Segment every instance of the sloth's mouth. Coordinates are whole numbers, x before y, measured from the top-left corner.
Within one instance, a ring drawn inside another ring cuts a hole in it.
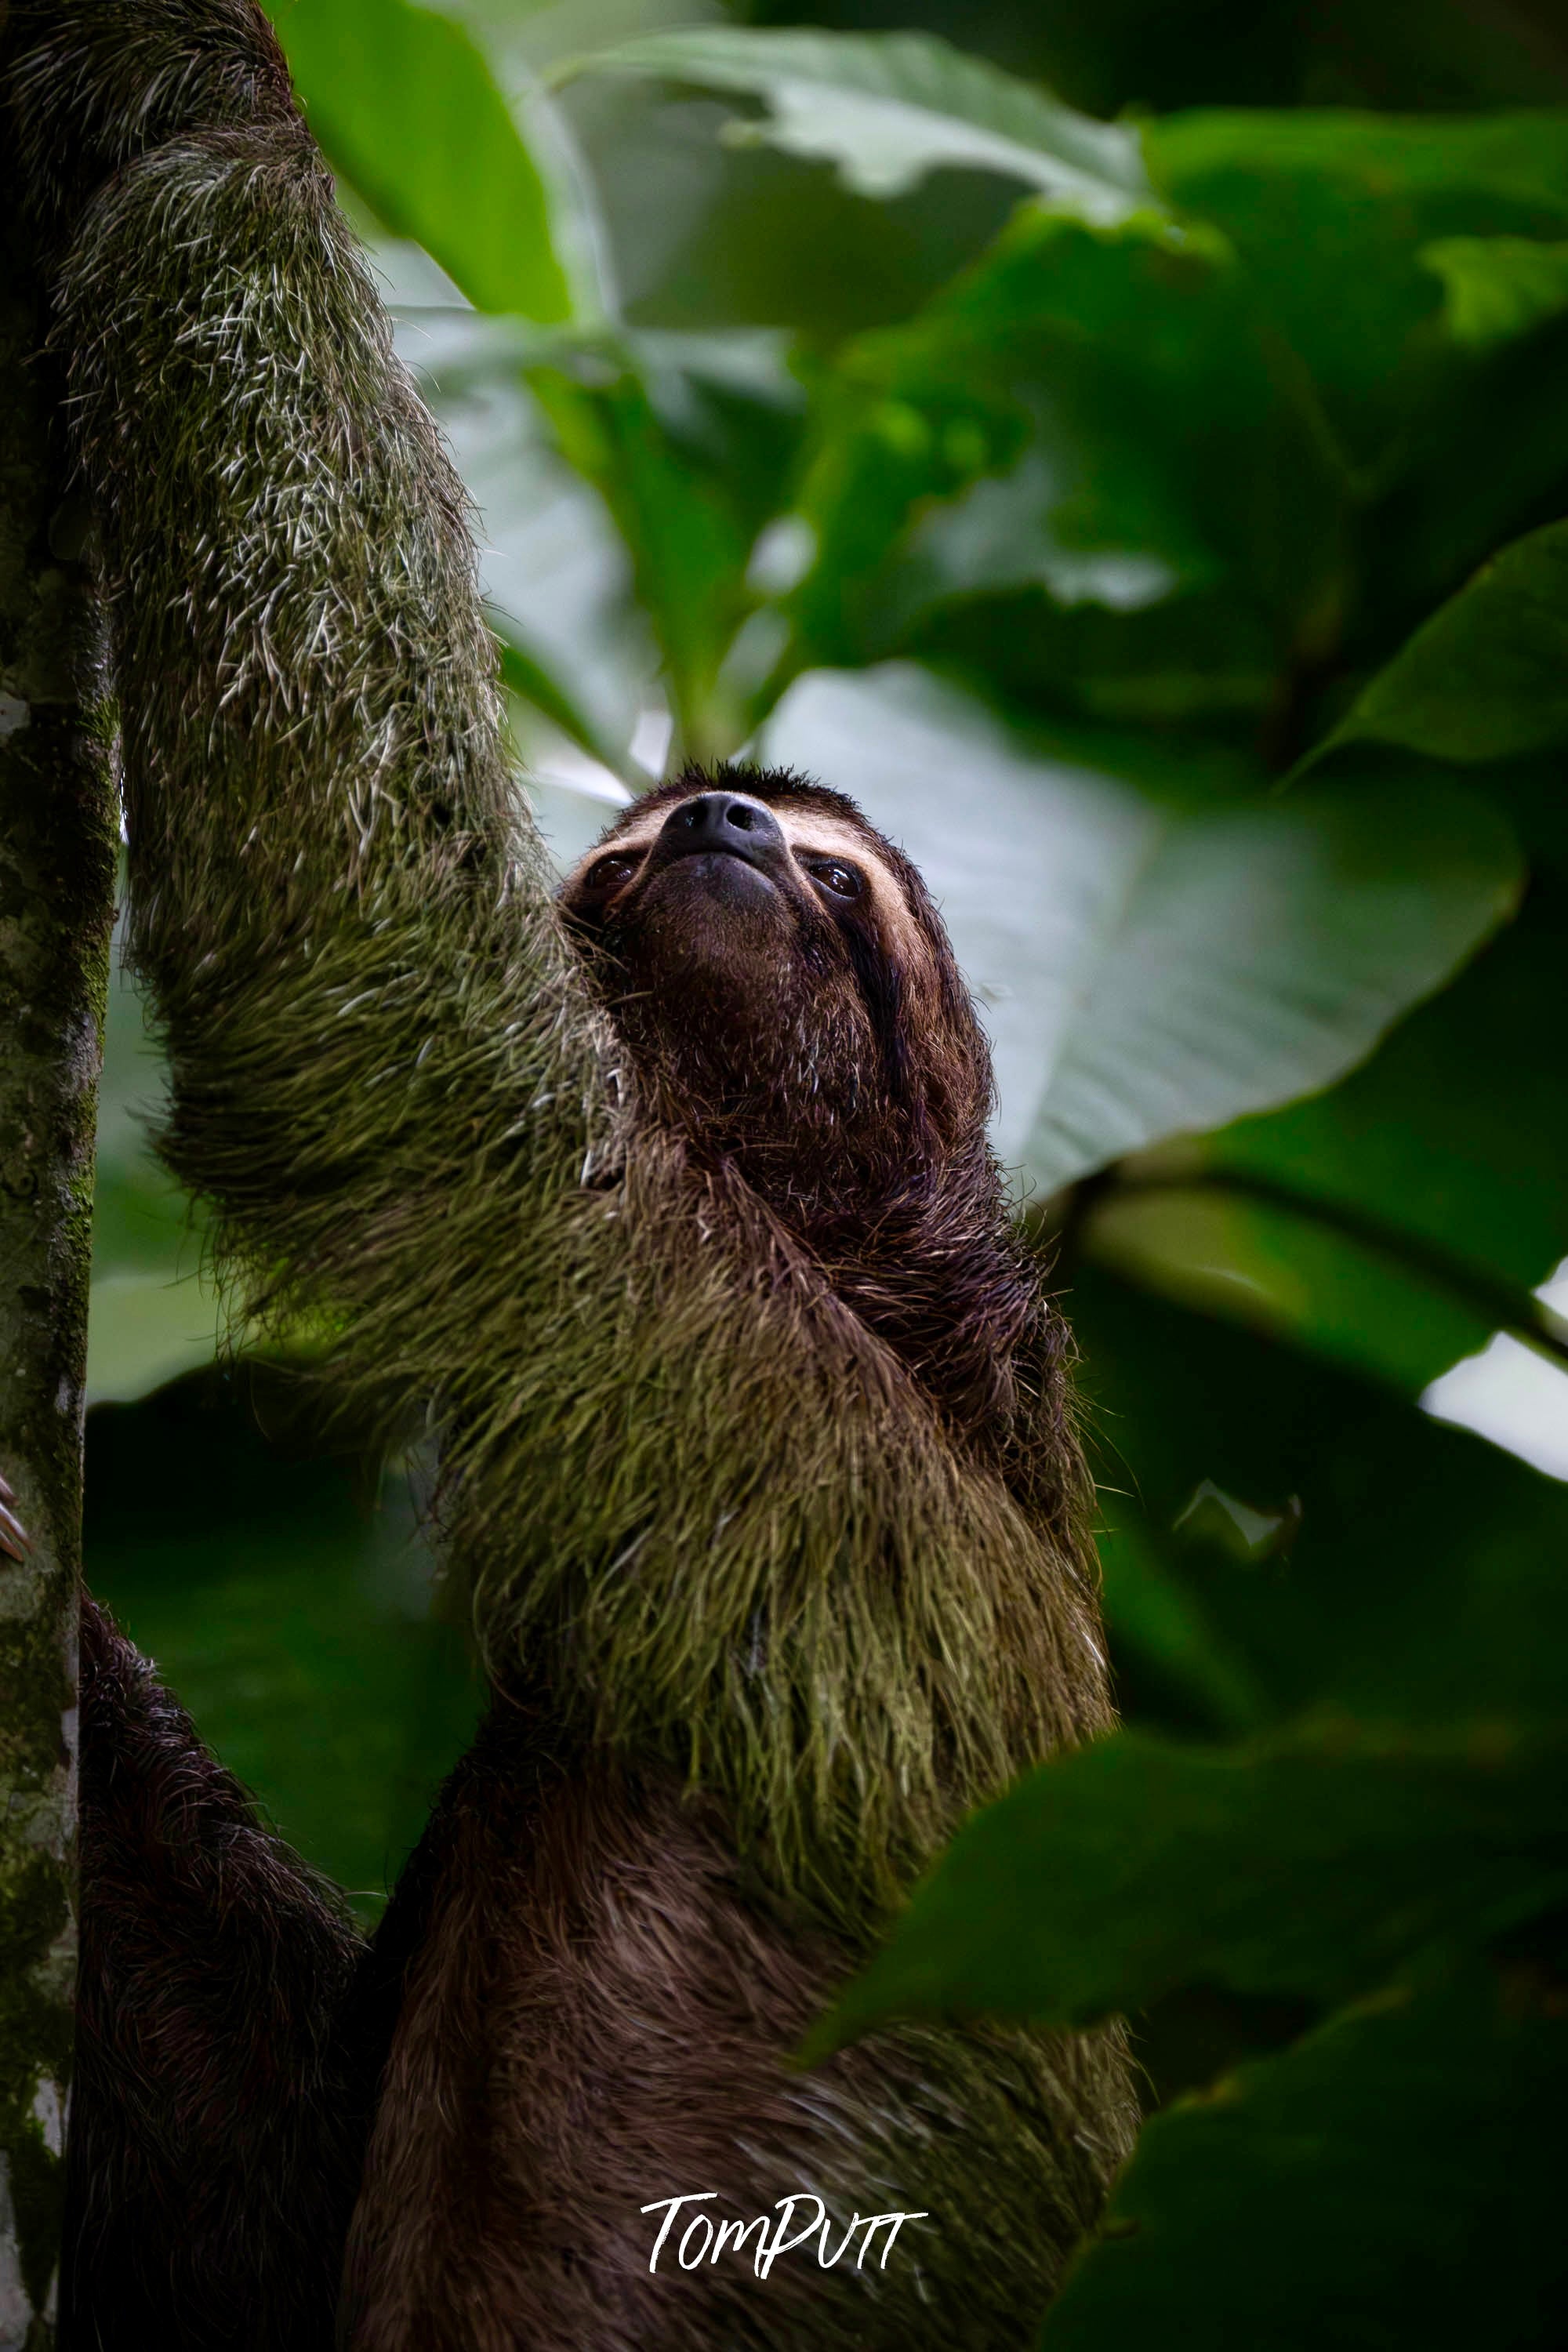
[[[777,887],[766,863],[744,850],[726,847],[683,850],[669,863],[685,867],[705,881],[735,879],[734,869],[772,889]],[[668,866],[659,870],[668,872]]]
[[[658,900],[700,897],[705,903],[738,908],[759,908],[767,902],[788,902],[790,895],[763,860],[726,846],[685,850],[660,864],[657,870],[647,875],[638,897],[645,906]]]
[[[679,865],[712,877],[726,868],[740,867],[754,874],[776,888],[788,854],[775,844],[764,843],[754,845],[746,838],[689,841],[665,834],[657,841],[645,874],[646,882]]]

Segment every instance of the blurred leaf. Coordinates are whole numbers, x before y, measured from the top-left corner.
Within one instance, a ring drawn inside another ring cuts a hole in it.
[[[217,1346],[220,1319],[218,1305],[211,1291],[195,1278],[177,1279],[171,1270],[95,1276],[91,1288],[87,1398],[89,1404],[132,1402],[212,1360]]]
[[[516,312],[542,322],[565,320],[573,310],[569,284],[553,247],[547,188],[479,48],[455,18],[403,0],[296,0],[276,9],[279,32],[312,129],[329,155],[395,234],[416,239],[482,311]]]
[[[829,777],[853,778],[868,811],[936,880],[961,961],[989,1006],[1002,1097],[998,1143],[1047,1192],[1146,1143],[1320,1087],[1361,1058],[1396,1016],[1436,987],[1507,912],[1517,888],[1518,857],[1506,824],[1486,803],[1437,782],[1236,803],[1234,762],[1223,806],[1188,798],[1201,772],[1212,796],[1224,771],[1146,746],[1140,757],[1114,739],[1081,735],[1064,756],[1048,737],[1011,734],[980,706],[915,670],[891,667],[863,678],[821,676],[799,680],[764,730],[765,757]]]
[[[1195,110],[1171,114],[1146,128],[1145,143],[1159,184],[1191,202],[1194,189],[1234,179],[1238,191],[1243,182],[1258,188],[1270,178],[1287,192],[1308,177],[1334,176],[1361,185],[1364,201],[1506,206],[1529,224],[1568,218],[1568,110],[1506,110],[1477,116],[1410,116],[1334,109],[1258,109]]]
[[[600,74],[577,79],[559,100],[585,150],[627,319],[647,329],[729,332],[765,327],[798,337],[803,352],[830,351],[847,337],[908,316],[994,241],[1019,199],[1016,182],[969,166],[935,172],[904,194],[877,200],[858,194],[827,163],[793,156],[751,138],[751,102],[644,75]]]
[[[1093,2352],[1169,2337],[1173,2313],[1201,2312],[1201,2341],[1216,2352],[1319,2352],[1328,2344],[1369,2352],[1472,2352],[1476,2345],[1531,2352],[1556,2340],[1568,2276],[1568,2240],[1561,2227],[1558,2151],[1568,2082],[1568,2024],[1561,1982],[1528,1963],[1478,1965],[1446,1984],[1377,1993],[1278,2056],[1252,2063],[1150,2121],[1093,2240],[1070,2273],[1044,2325],[1042,2352]]]
[[[1230,1642],[1205,1609],[1200,1592],[1177,1574],[1140,1524],[1136,1500],[1114,1483],[1122,1466],[1114,1460],[1110,1477],[1102,1476],[1098,1488],[1101,1507],[1115,1529],[1109,1546],[1102,1542],[1103,1610],[1112,1641],[1121,1704],[1125,1712],[1176,1729],[1237,1735],[1268,1720],[1275,1709],[1244,1650]]]
[[[618,773],[620,751],[602,735],[586,714],[531,650],[519,642],[514,624],[492,613],[491,623],[498,632],[500,673],[503,687],[541,713],[590,756]]]
[[[1532,239],[1456,237],[1437,240],[1422,248],[1419,257],[1443,282],[1445,326],[1455,341],[1479,349],[1530,333],[1545,320],[1568,310],[1568,243],[1545,244]]]
[[[1190,1157],[1184,1144],[1172,1153],[1169,1176],[1146,1182],[1141,1167],[1094,1201],[1082,1237],[1087,1255],[1163,1296],[1229,1318],[1283,1345],[1303,1348],[1414,1397],[1460,1357],[1484,1345],[1500,1319],[1496,1310],[1371,1242],[1352,1237],[1320,1212],[1310,1192],[1292,1201],[1258,1198],[1206,1179],[1195,1151],[1187,1181],[1181,1174]],[[1531,1313],[1528,1298],[1505,1290],[1509,1309]]]
[[[589,386],[541,369],[532,381],[565,458],[602,494],[629,552],[637,598],[658,640],[682,741],[697,756],[710,756],[716,746],[707,741],[707,717],[721,661],[746,605],[743,573],[749,547],[717,487],[688,465],[661,427],[643,385],[629,373],[603,386]]]
[[[1037,533],[1035,569],[1044,575],[1038,584],[1009,586],[980,575],[990,551],[983,550],[972,587],[911,612],[900,642],[907,656],[974,682],[983,693],[1054,721],[1087,719],[1120,727],[1156,729],[1269,745],[1279,712],[1289,707],[1282,648],[1268,615],[1231,583],[1173,586],[1170,593],[1146,602],[1126,597],[1118,606],[1088,594],[1156,578],[1148,559],[1061,559]],[[930,542],[945,557],[957,550],[933,516]],[[893,578],[889,594],[900,594],[904,581]],[[1036,530],[1026,509],[1024,529]]]
[[[868,335],[844,350],[820,389],[814,453],[796,503],[817,538],[816,561],[787,604],[798,636],[795,662],[877,658],[944,603],[1037,582],[1061,603],[1098,602],[1121,613],[1157,603],[1173,589],[1231,578],[1242,613],[1254,603],[1270,618],[1272,668],[1321,636],[1342,598],[1343,483],[1300,369],[1280,366],[1223,239],[1142,215],[1113,230],[1092,230],[1031,206],[1022,210],[993,251],[906,326]]]
[[[1383,650],[1497,543],[1561,507],[1568,478],[1568,320],[1529,343],[1458,344],[1442,322],[1438,280],[1424,261],[1429,247],[1455,237],[1561,238],[1568,227],[1568,111],[1404,121],[1371,114],[1250,111],[1176,115],[1146,130],[1151,173],[1173,203],[1220,227],[1239,257],[1255,304],[1304,370],[1346,461],[1365,522],[1354,536],[1356,593],[1345,600],[1342,623],[1348,645]]]
[[[1227,1676],[1280,1720],[1306,1707],[1340,1706],[1363,1720],[1432,1730],[1482,1717],[1552,1728],[1568,1709],[1568,1488],[1470,1433],[1444,1425],[1367,1380],[1142,1290],[1099,1263],[1073,1269],[1069,1298],[1105,1525],[1100,1539],[1108,1619],[1124,1698],[1142,1722],[1184,1730],[1229,1731],[1236,1717],[1210,1701],[1186,1662],[1194,1643],[1205,1643]],[[1176,1675],[1170,1672],[1142,1599],[1150,1558],[1180,1593],[1184,1616]]]
[[[961,1828],[869,1966],[850,1984],[813,2043],[818,2055],[900,2015],[962,2018],[990,2014],[1064,2025],[1142,2008],[1166,1991],[1195,1984],[1338,2001],[1436,1943],[1471,1948],[1568,1898],[1568,1744],[1483,1722],[1424,1738],[1336,1720],[1239,1748],[1203,1750],[1123,1730],[1037,1768]]]
[[[407,346],[484,512],[489,615],[507,646],[506,683],[594,758],[621,774],[639,710],[656,698],[659,657],[685,742],[710,756],[733,749],[742,729],[718,675],[739,623],[757,601],[745,572],[756,534],[776,509],[799,436],[803,393],[785,367],[781,338],[763,332],[701,336],[594,327],[542,330],[514,321],[416,318]]]
[[[836,34],[802,28],[768,32],[715,26],[653,35],[572,60],[559,73],[631,69],[701,86],[751,92],[766,101],[771,120],[735,128],[739,137],[759,137],[792,154],[833,161],[850,187],[874,198],[900,194],[943,165],[996,172],[1038,189],[1055,205],[1086,220],[1109,225],[1153,202],[1135,130],[1076,113],[1031,86],[929,34]]]
[[[280,1453],[259,1436],[247,1406],[248,1383],[216,1385],[208,1376],[131,1407],[97,1410],[88,1421],[89,1512],[84,1538],[88,1580],[192,1712],[201,1734],[250,1788],[304,1856],[344,1886],[365,1918],[376,1917],[386,1888],[419,1832],[437,1783],[470,1738],[479,1697],[458,1636],[431,1617],[433,1562],[416,1535],[406,1481],[389,1475],[374,1511],[356,1499],[349,1464]]]
[[[1487,562],[1476,577],[1426,624],[1362,693],[1324,749],[1358,739],[1377,739],[1449,761],[1496,761],[1568,740],[1568,523],[1553,523],[1518,541]]]
[[[745,729],[719,681],[721,667],[739,625],[757,601],[745,572],[760,525],[774,509],[795,440],[797,398],[772,352],[716,350],[719,338],[635,336],[568,352],[530,370],[530,383],[549,417],[563,457],[600,492],[627,549],[637,601],[658,642],[683,756],[710,758],[733,751]]]
[[[1419,402],[1444,354],[1427,330],[1437,306],[1437,288],[1421,264],[1423,247],[1448,235],[1558,235],[1568,222],[1568,112],[1512,112],[1478,119],[1410,120],[1337,111],[1248,110],[1182,113],[1149,126],[1144,140],[1152,177],[1173,202],[1217,224],[1244,257],[1249,278],[1326,399],[1358,462],[1381,461],[1413,403]]]
[[[1389,656],[1400,640],[1504,541],[1559,517],[1568,507],[1568,313],[1540,323],[1533,334],[1478,349],[1447,343],[1454,359],[1434,380],[1430,400],[1408,418],[1390,456],[1388,494],[1377,501],[1358,537],[1361,608],[1367,625],[1345,651],[1361,671]]]
[[[1568,1203],[1562,1175],[1568,1160],[1568,1057],[1554,1033],[1541,1023],[1542,1008],[1568,996],[1568,887],[1548,873],[1533,880],[1521,914],[1444,992],[1409,1015],[1366,1064],[1331,1090],[1225,1129],[1201,1147],[1205,1165],[1288,1183],[1307,1199],[1349,1204],[1520,1287],[1534,1287],[1568,1252]],[[1442,1369],[1444,1339],[1436,1338],[1437,1354],[1423,1353],[1411,1367],[1415,1387]],[[1376,1323],[1363,1296],[1355,1318],[1362,1328]],[[1321,1310],[1315,1294],[1306,1300],[1309,1317]]]
[[[398,352],[416,373],[480,512],[481,582],[492,625],[538,667],[542,689],[562,706],[552,724],[563,727],[569,709],[614,758],[605,763],[618,772],[641,709],[652,696],[658,656],[645,617],[632,605],[630,558],[599,494],[563,458],[525,371],[599,343],[603,331],[575,334],[467,313],[414,309],[399,320]]]

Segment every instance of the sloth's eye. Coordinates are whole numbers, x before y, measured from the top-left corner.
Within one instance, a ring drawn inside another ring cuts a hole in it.
[[[837,860],[817,859],[807,861],[807,872],[829,893],[847,901],[853,900],[862,895],[865,887],[864,877],[854,866]]]
[[[637,854],[623,851],[608,853],[595,861],[584,877],[583,887],[595,891],[608,892],[620,887],[635,872],[640,859]]]

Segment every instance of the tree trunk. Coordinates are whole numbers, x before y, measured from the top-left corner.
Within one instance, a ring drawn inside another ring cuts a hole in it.
[[[46,314],[37,271],[1,173],[0,335],[0,1464],[36,1548],[23,1567],[0,1555],[0,2352],[37,2352],[53,2342],[63,2183],[62,2122],[72,2047],[77,1587],[80,1563],[83,1409],[95,1111],[112,901],[115,837],[93,596],[85,565],[86,514],[67,491],[55,371],[39,358]]]

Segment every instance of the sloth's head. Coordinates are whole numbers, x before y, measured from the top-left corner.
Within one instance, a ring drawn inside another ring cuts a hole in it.
[[[988,1049],[940,919],[915,868],[844,796],[784,772],[733,769],[712,775],[695,771],[642,798],[615,822],[564,883],[561,905],[645,1080],[697,1139],[733,1153],[803,1194],[851,1164],[896,1182],[900,1172],[982,1150],[992,1085]]]

